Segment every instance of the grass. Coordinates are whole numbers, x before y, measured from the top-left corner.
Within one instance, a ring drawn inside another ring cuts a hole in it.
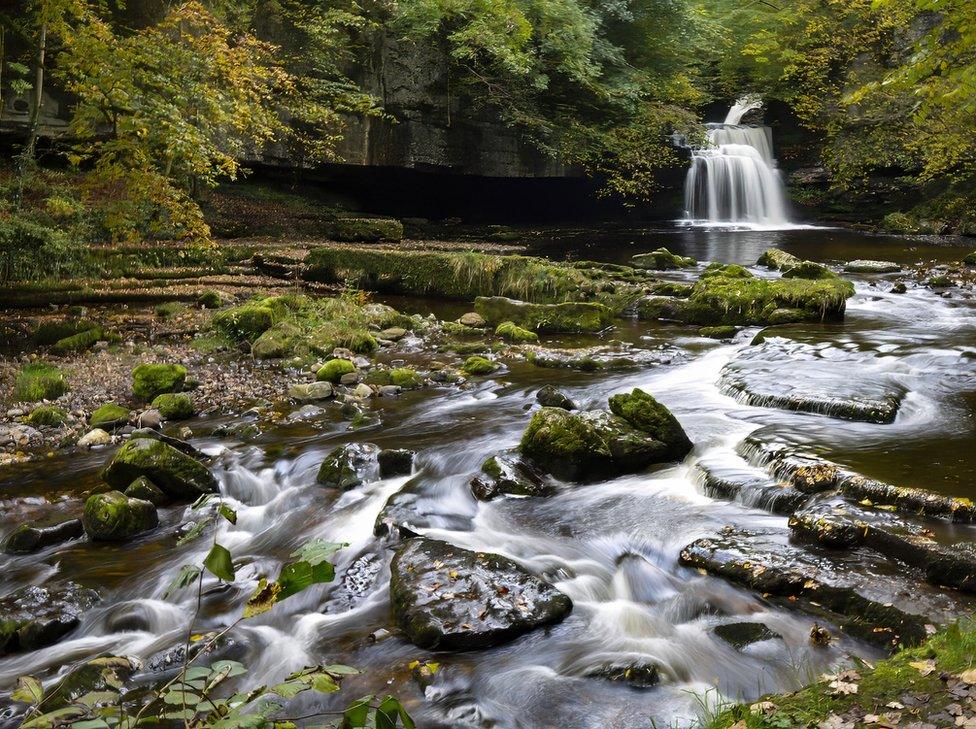
[[[14,398],[19,401],[34,402],[44,399],[50,400],[59,397],[68,391],[68,385],[64,375],[57,367],[48,363],[39,362],[26,365],[17,373],[14,389]]]

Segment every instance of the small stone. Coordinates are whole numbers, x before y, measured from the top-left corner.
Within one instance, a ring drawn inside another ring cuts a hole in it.
[[[111,443],[111,437],[109,433],[99,428],[96,428],[91,430],[78,440],[77,446],[81,448],[90,448],[98,446],[104,446]]]
[[[289,387],[288,392],[289,398],[301,401],[310,401],[325,400],[334,397],[335,393],[334,389],[331,383],[327,382],[314,382],[307,384],[294,384]]]
[[[367,399],[374,396],[374,392],[371,387],[363,383],[359,383],[352,391],[351,394],[355,397],[362,399]]]
[[[383,339],[393,341],[398,341],[407,335],[407,330],[400,327],[391,327],[380,332],[380,335]]]
[[[305,405],[287,416],[287,421],[294,422],[316,419],[325,415],[327,411],[321,407],[313,405]]]
[[[399,395],[401,391],[400,387],[396,385],[383,385],[378,388],[378,393],[380,397],[395,397]]]
[[[140,428],[158,429],[162,423],[162,413],[157,409],[149,409],[140,414],[138,420],[138,424]]]
[[[345,386],[350,386],[354,385],[358,383],[360,379],[359,372],[347,372],[349,373],[342,374],[338,383]]]
[[[472,328],[477,328],[481,329],[486,328],[488,324],[484,317],[476,312],[468,312],[464,314],[457,320],[459,324]]]
[[[545,407],[555,407],[567,410],[573,410],[577,409],[576,404],[567,396],[561,392],[552,385],[546,385],[539,390],[536,395],[537,401]]]

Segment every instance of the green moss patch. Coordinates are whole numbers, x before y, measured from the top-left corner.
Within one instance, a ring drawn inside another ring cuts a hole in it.
[[[492,361],[476,355],[467,358],[462,367],[462,371],[466,374],[476,376],[489,374],[493,372],[497,369],[497,365]]]
[[[345,359],[332,359],[319,368],[316,374],[316,379],[320,381],[326,381],[334,384],[339,382],[343,375],[356,372],[356,367],[353,362]]]
[[[89,425],[93,428],[100,428],[105,430],[109,430],[126,424],[129,419],[130,411],[127,409],[114,403],[108,403],[96,409],[91,415],[89,419]]]
[[[157,395],[181,391],[185,383],[187,372],[186,368],[177,364],[142,364],[133,369],[132,373],[133,381],[133,392],[135,396],[145,401],[152,401]]]
[[[57,367],[48,363],[38,362],[25,365],[17,374],[14,387],[14,398],[20,401],[35,402],[39,400],[53,400],[68,392],[68,385],[64,375]]]
[[[601,331],[612,323],[614,314],[610,308],[602,304],[593,302],[567,302],[555,304],[538,304],[498,296],[496,297],[478,297],[475,301],[475,311],[490,323],[497,325],[508,323],[531,331],[543,333],[580,333]]]
[[[67,421],[68,414],[64,409],[54,406],[41,406],[34,409],[26,419],[27,423],[33,426],[55,426],[63,424]]]
[[[534,332],[521,327],[509,320],[498,325],[495,331],[496,335],[507,341],[515,343],[534,343],[539,341],[538,335]]]
[[[166,420],[180,420],[190,418],[195,414],[196,410],[195,406],[191,397],[184,393],[169,393],[159,395],[152,400],[152,407],[158,409],[162,417]]]

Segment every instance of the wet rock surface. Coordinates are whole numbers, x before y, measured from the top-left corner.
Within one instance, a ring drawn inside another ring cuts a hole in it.
[[[40,586],[28,586],[0,598],[0,654],[36,650],[56,643],[79,624],[80,615],[98,601],[98,594],[71,581]]]
[[[71,519],[60,523],[48,526],[36,526],[28,524],[23,524],[12,532],[5,540],[3,550],[9,554],[26,554],[38,551],[82,536],[84,532],[81,519]]]
[[[553,587],[526,571],[513,561],[500,555],[466,550],[441,541],[416,537],[408,541],[398,550],[391,564],[391,602],[397,623],[408,639],[419,647],[438,650],[467,650],[487,647],[506,642],[530,630],[562,620],[573,609],[571,600]]]
[[[531,496],[548,496],[555,492],[555,488],[540,470],[527,463],[516,454],[503,454],[489,458],[482,464],[481,473],[470,481],[471,490],[477,499],[487,501],[502,495]]]
[[[370,443],[350,443],[335,448],[327,454],[318,471],[316,481],[323,486],[345,490],[355,488],[367,481],[378,477],[380,467],[378,461],[380,450],[378,446]]]
[[[214,477],[204,465],[166,442],[149,437],[132,439],[119,450],[103,474],[104,481],[119,490],[123,490],[137,478],[144,476],[169,496],[176,499],[195,499],[202,494],[217,492],[217,483]]]

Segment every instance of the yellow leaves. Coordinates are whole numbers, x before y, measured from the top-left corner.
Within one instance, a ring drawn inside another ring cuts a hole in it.
[[[935,660],[931,659],[926,660],[910,662],[909,665],[917,670],[923,677],[932,674],[937,668]]]

